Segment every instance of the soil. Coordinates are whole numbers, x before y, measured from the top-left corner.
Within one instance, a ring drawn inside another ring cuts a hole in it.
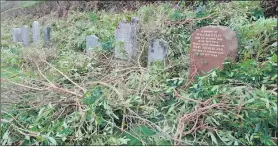
[[[278,9],[278,0],[271,0],[273,1],[267,0],[262,0],[261,3],[261,7],[265,9],[264,14],[266,18],[272,17],[276,17],[277,19]]]
[[[35,6],[24,8],[19,8],[11,10],[8,10],[1,12],[1,17],[4,18],[14,18],[23,16],[27,16],[31,18],[37,17],[41,17],[48,14],[52,12],[56,12],[57,17],[67,17],[68,13],[68,9],[69,10],[90,11],[102,10],[115,12],[116,13],[126,10],[137,10],[140,6],[145,5],[154,4],[158,2],[150,1],[45,1]],[[13,5],[11,3],[11,1],[9,5]]]

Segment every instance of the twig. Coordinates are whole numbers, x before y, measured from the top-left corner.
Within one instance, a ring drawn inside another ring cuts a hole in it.
[[[89,84],[93,85],[96,84],[100,84],[109,88],[113,90],[119,97],[119,99],[123,100],[123,96],[116,88],[112,86],[107,83],[100,81],[96,81]]]
[[[143,145],[147,145],[146,144],[143,140],[141,140],[137,137],[125,130],[123,130],[124,132],[130,135],[135,138],[141,142],[142,142]],[[108,123],[121,130],[121,128],[116,125],[113,125],[115,124],[111,122],[104,119],[103,120]]]
[[[13,125],[16,129],[15,130],[19,133],[25,136],[28,136],[37,137],[39,133],[33,132],[27,131],[29,130],[25,130],[21,128],[20,128],[14,124],[12,122],[12,127]],[[29,133],[30,134],[28,134],[21,131],[25,131]]]
[[[142,97],[144,92],[149,84],[150,82],[151,81],[147,82],[145,86],[141,92],[140,97]]]
[[[54,85],[55,86],[51,86],[52,89],[56,90],[67,93],[74,95],[80,98],[81,98],[84,96],[76,93],[63,88],[60,88]]]
[[[168,21],[165,23],[170,24],[185,24],[191,22],[200,20],[199,21],[206,19],[212,18],[213,14],[211,14],[205,17],[194,19],[186,19],[182,21]]]
[[[138,86],[137,90],[137,94],[139,94],[141,89],[142,82],[144,77],[144,73],[146,72],[142,71],[141,70],[141,74]]]
[[[145,46],[146,42],[144,42],[142,49],[137,59],[137,62],[140,69],[142,69],[141,62],[140,64],[140,59],[143,53]]]
[[[123,108],[123,115],[121,127],[121,131],[125,130],[124,129],[125,123],[126,112],[126,108]]]
[[[43,78],[49,82],[53,87],[54,85],[48,78],[47,79],[45,75],[43,75],[39,67],[35,61],[34,62],[36,65],[39,72],[43,77]]]
[[[12,84],[16,85],[27,88],[40,91],[44,91],[44,89],[40,89],[38,88],[32,87],[25,85],[20,84],[15,82],[10,81],[3,78],[1,78],[1,82],[4,81],[4,82],[8,82]]]
[[[199,104],[195,106],[195,111],[191,112],[192,113],[184,114],[181,118],[180,116],[179,122],[177,126],[175,135],[175,139],[179,141],[175,141],[175,145],[179,144],[182,138],[183,132],[185,125],[185,123],[187,123],[191,121],[193,121],[195,122],[193,127],[192,127],[190,131],[185,132],[185,134],[188,134],[192,132],[197,129],[196,126],[199,121],[198,117],[199,118],[202,115],[204,115],[209,112],[212,108],[216,108],[223,104],[214,104],[208,105],[209,103],[208,99],[207,101],[200,103]],[[209,106],[203,106],[201,105],[206,105],[205,104]],[[190,119],[194,118],[193,119],[193,120]]]
[[[185,100],[192,101],[198,103],[199,103],[201,102],[190,98],[188,98],[184,97],[177,93],[178,92],[174,89],[175,96],[179,97]]]
[[[62,75],[72,83],[79,88],[85,93],[86,91],[86,89],[85,89],[77,84],[78,83],[73,82],[69,77],[59,70],[49,63],[40,57],[42,61],[43,61],[54,69]]]

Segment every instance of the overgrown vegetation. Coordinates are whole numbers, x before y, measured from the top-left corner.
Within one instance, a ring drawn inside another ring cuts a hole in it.
[[[217,3],[210,1],[204,8],[196,7],[201,2],[196,2],[192,5],[188,5],[184,2],[180,2],[174,7],[168,2],[142,6],[138,11],[125,11],[121,13],[115,13],[103,11],[82,12],[76,11],[70,11],[66,20],[53,17],[53,13],[37,19],[43,25],[51,25],[52,31],[52,46],[46,47],[42,44],[38,47],[33,46],[25,47],[11,42],[11,28],[25,24],[29,26],[35,19],[24,18],[18,19],[2,20],[1,25],[1,93],[1,145],[277,145],[277,20],[273,18],[264,18],[263,11],[259,2],[250,1],[235,1],[228,3]],[[190,36],[192,32],[201,27],[208,25],[222,25],[230,27],[237,33],[239,44],[238,60],[234,63],[226,62],[223,70],[214,70],[203,76],[197,76],[195,82],[190,84],[186,83],[188,74],[189,60]],[[113,61],[114,35],[114,29],[122,19],[130,20],[131,16],[139,16],[141,28],[139,39],[141,55],[140,60],[131,65],[127,65]],[[146,57],[147,41],[157,37],[166,40],[170,46],[168,61],[164,67],[160,63],[146,67]],[[101,47],[94,49],[90,57],[84,55],[85,37],[92,34],[97,35],[102,43]]]

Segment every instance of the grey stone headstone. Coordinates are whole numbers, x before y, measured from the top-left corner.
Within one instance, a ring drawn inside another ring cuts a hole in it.
[[[115,42],[116,40],[115,50],[114,55],[115,53],[115,58],[117,58],[125,60],[137,60],[138,55],[139,51],[139,43],[137,39],[139,32],[139,25],[137,20],[135,19],[133,19],[131,23],[128,23],[124,21],[119,23],[119,24],[116,30],[115,31]]]
[[[45,27],[43,31],[44,33],[44,40],[45,42],[49,42],[50,40],[50,33],[51,29],[48,25],[47,27]]]
[[[88,55],[91,53],[90,48],[93,48],[99,45],[98,39],[100,39],[96,36],[94,35],[90,35],[86,37],[86,48],[85,53]]]
[[[13,42],[22,42],[21,33],[21,28],[13,28],[12,32]]]
[[[32,32],[33,42],[35,43],[39,43],[40,37],[40,25],[38,21],[34,21],[32,25]]]
[[[166,57],[167,59],[168,50],[169,46],[167,42],[161,39],[153,39],[155,40],[150,41],[148,48],[148,63],[154,62],[157,61],[165,61]]]
[[[27,25],[25,25],[21,27],[21,35],[23,43],[25,46],[29,45],[30,40],[29,37],[30,37],[29,34],[29,29]]]

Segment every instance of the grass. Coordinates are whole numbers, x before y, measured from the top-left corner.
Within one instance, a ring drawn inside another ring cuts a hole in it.
[[[1,13],[5,11],[8,12],[23,8],[33,7],[43,2],[44,1],[4,1],[2,2],[1,3]]]
[[[6,36],[0,39],[7,45],[2,46],[1,62],[2,66],[1,77],[31,87],[13,87],[4,82],[3,90],[11,93],[1,93],[8,98],[12,92],[15,97],[20,97],[20,102],[10,105],[10,110],[6,111],[2,117],[6,123],[1,123],[2,145],[274,145],[277,111],[277,89],[276,82],[277,58],[273,44],[275,40],[275,20],[270,18],[262,18],[258,2],[244,1],[216,4],[210,1],[206,8],[198,13],[194,12],[194,6],[188,6],[180,2],[180,9],[173,8],[170,3],[141,6],[138,11],[126,11],[119,13],[100,11],[85,12],[77,11],[69,11],[69,18],[57,18],[53,13],[35,20],[41,22],[41,26],[51,25],[52,45],[47,48],[42,45],[24,47],[11,42],[10,37],[12,28],[26,24],[30,26],[34,18],[22,17],[18,19],[3,20],[1,28]],[[211,24],[225,25],[233,29],[239,37],[239,60],[234,64],[227,63],[222,71],[215,70],[203,76],[197,77],[194,83],[186,85],[189,62],[188,51],[190,47],[190,35],[197,29]],[[113,60],[114,40],[114,31],[119,21],[133,17],[138,15],[140,19],[141,31],[139,37],[142,54],[141,59],[132,65],[124,67]],[[146,67],[146,58],[147,42],[154,38],[161,38],[169,43],[169,59],[165,66],[159,63]],[[96,35],[103,44],[101,48],[95,49],[90,57],[83,54],[86,35]],[[13,78],[9,72],[20,75]],[[196,20],[183,23],[183,19]],[[202,19],[210,15],[210,19]],[[19,77],[24,80],[19,81]]]
[[[1,77],[7,79],[11,80],[15,82],[18,82],[19,80],[20,75],[21,77],[20,73],[19,68],[11,67],[1,67]]]

